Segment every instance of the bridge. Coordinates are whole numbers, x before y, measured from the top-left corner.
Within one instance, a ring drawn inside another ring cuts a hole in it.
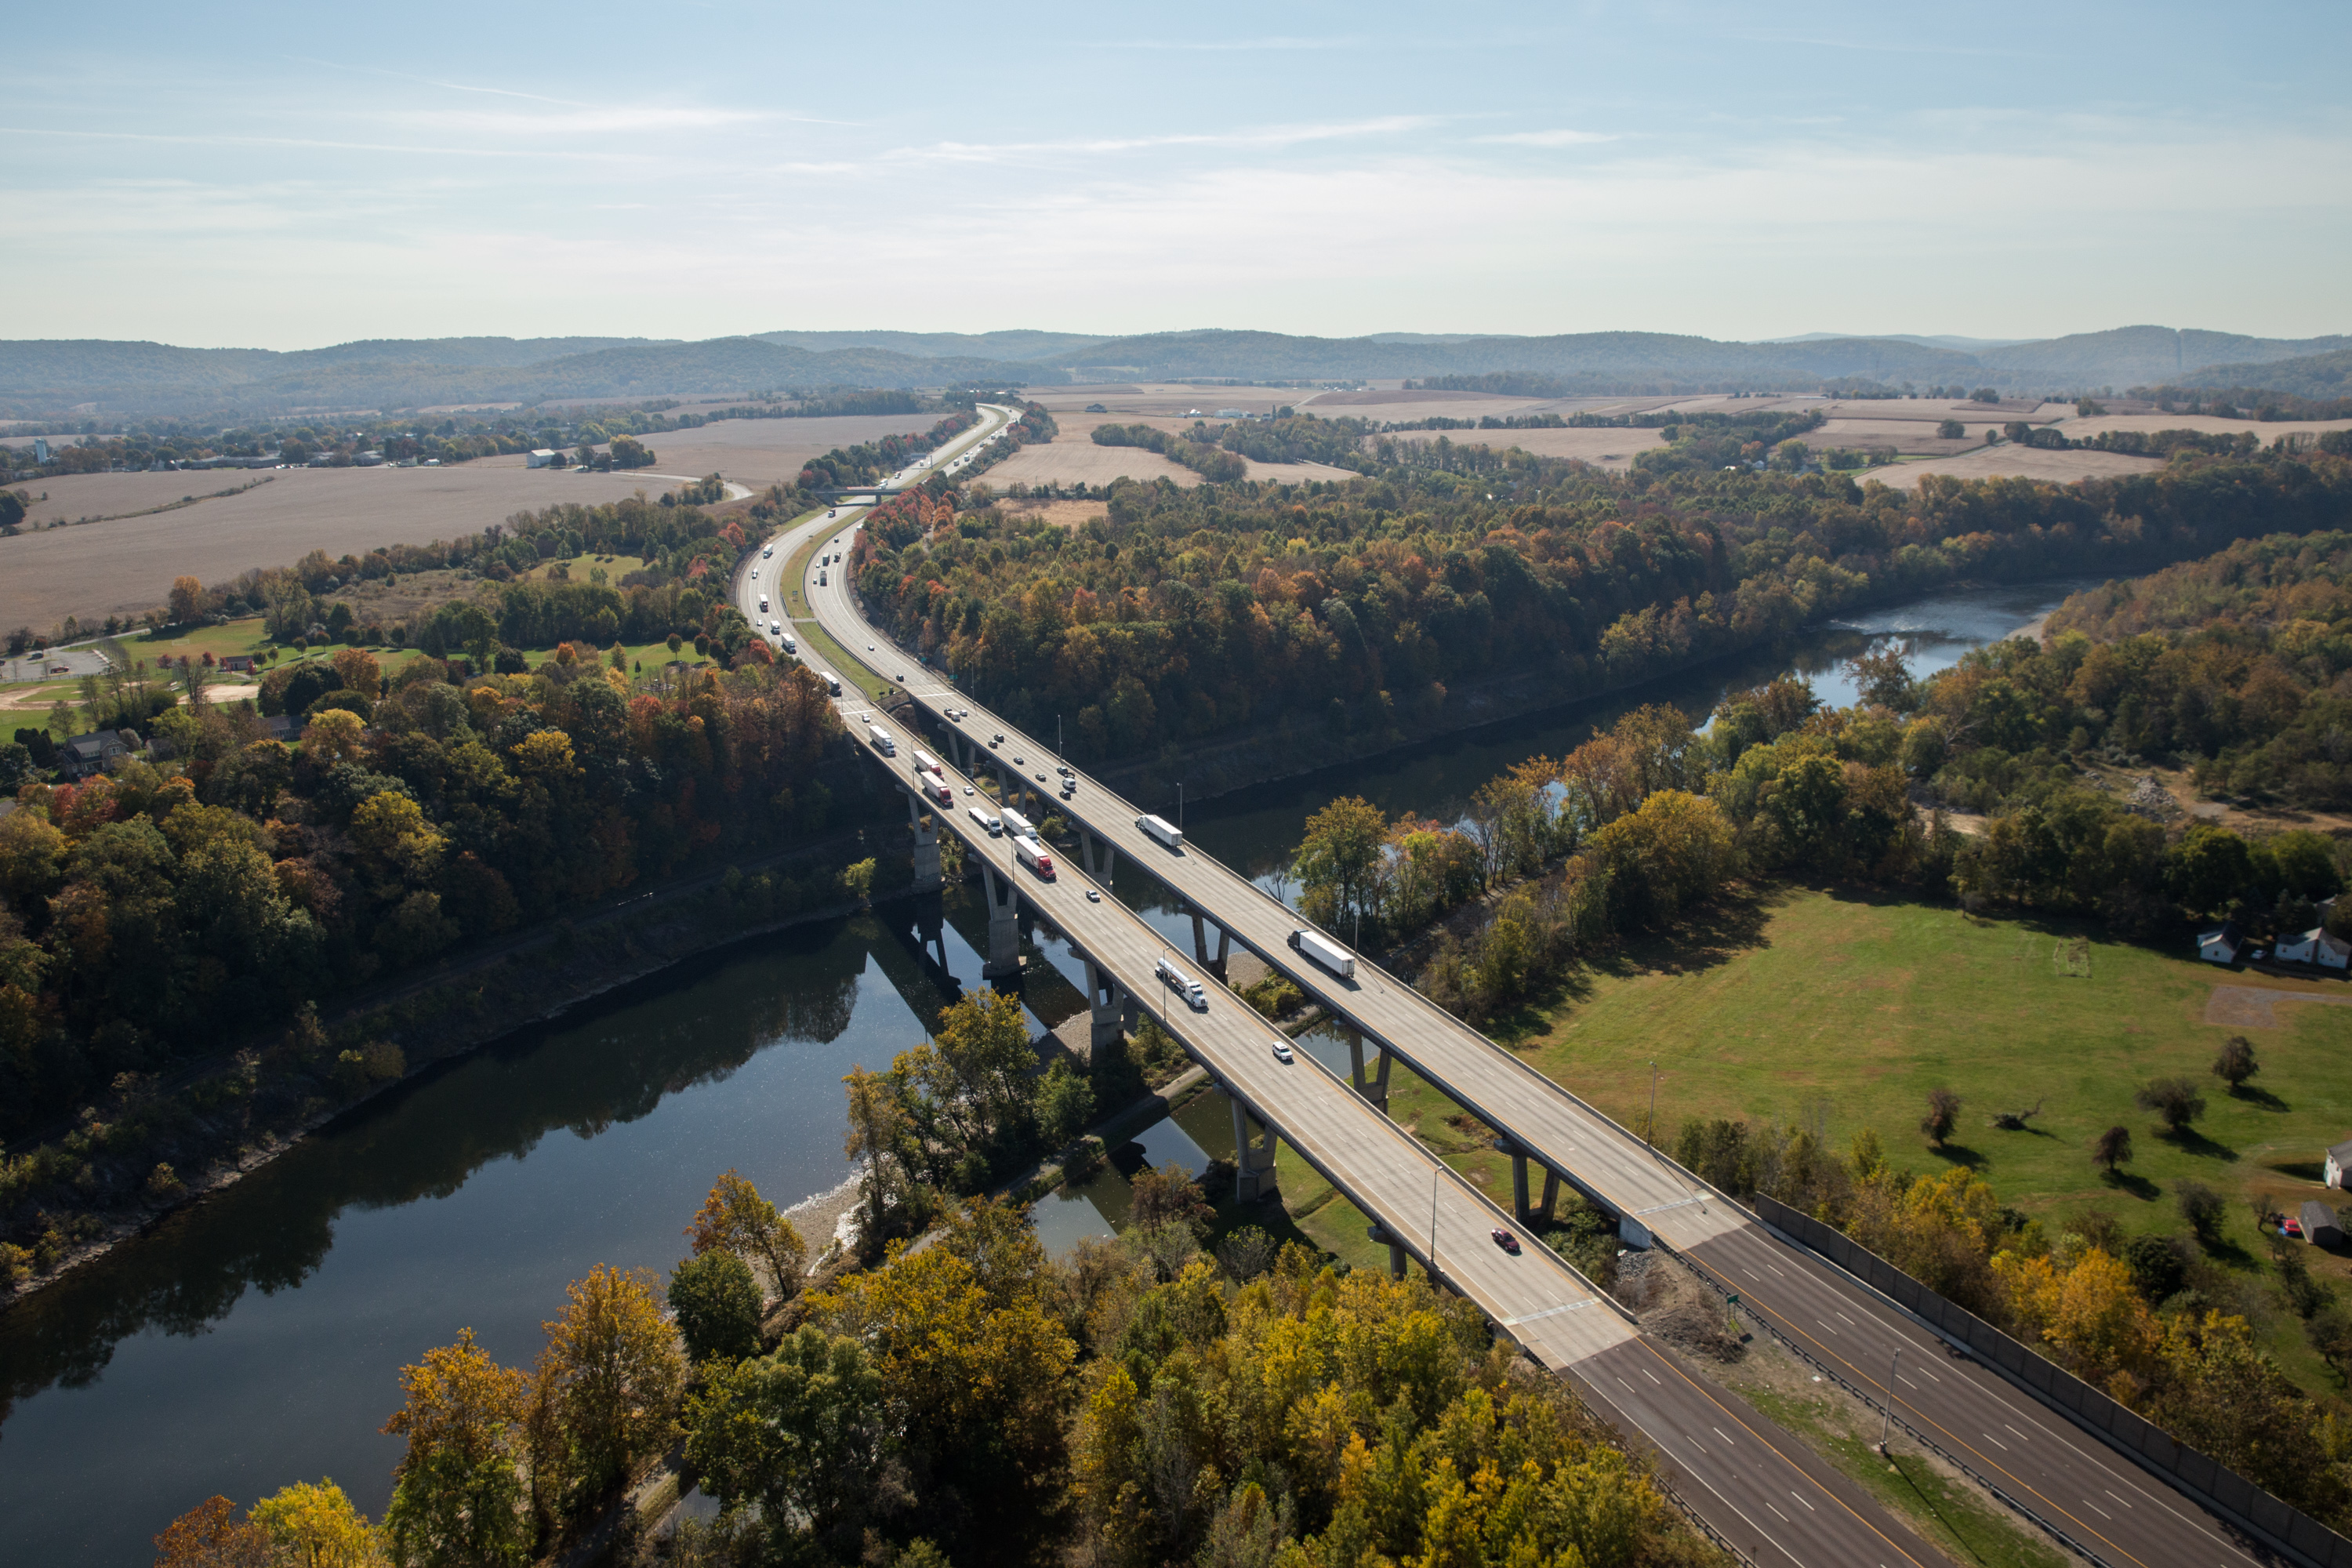
[[[1276,1135],[1369,1216],[1400,1270],[1409,1257],[1470,1300],[1537,1362],[1569,1377],[1596,1409],[1644,1434],[1684,1480],[1680,1500],[1751,1561],[1893,1564],[1932,1558],[1851,1483],[1751,1408],[1686,1376],[1606,1297],[1540,1244],[1510,1258],[1487,1238],[1496,1224],[1539,1222],[1566,1184],[1614,1219],[1628,1246],[1661,1246],[1744,1305],[1762,1325],[2086,1558],[2116,1568],[2242,1568],[2257,1561],[2212,1516],[2139,1471],[1817,1256],[1781,1238],[1633,1133],[1361,957],[1344,980],[1292,951],[1289,935],[1309,922],[1189,843],[1172,850],[1137,827],[1139,809],[1081,773],[1074,795],[1052,807],[1078,829],[1081,864],[1046,883],[1015,864],[1008,840],[990,837],[956,807],[938,811],[918,795],[910,752],[924,737],[901,734],[898,758],[867,750],[908,795],[920,877],[938,878],[938,833],[944,824],[981,869],[989,920],[988,970],[1003,974],[1015,967],[1021,902],[1058,930],[1084,962],[1097,1040],[1105,1039],[1150,998],[1170,1034],[1230,1092],[1234,1107],[1238,1196],[1258,1196],[1271,1170]],[[1344,1080],[1302,1053],[1287,1066],[1273,1057],[1278,1032],[1226,988],[1208,986],[1205,1012],[1171,1003],[1152,974],[1167,941],[1107,890],[1119,853],[1156,878],[1192,916],[1193,966],[1221,978],[1236,942],[1356,1030],[1363,1041]],[[1053,751],[977,705],[865,621],[842,574],[802,585],[814,616],[844,647],[905,691],[965,780],[992,774],[1003,805],[1029,804]],[[1507,1215],[1385,1115],[1390,1065],[1398,1059],[1501,1134],[1515,1173]],[[798,523],[776,542],[786,554],[804,538],[856,528],[855,516]],[[845,702],[861,738],[866,704]],[[804,647],[804,660],[853,684]]]

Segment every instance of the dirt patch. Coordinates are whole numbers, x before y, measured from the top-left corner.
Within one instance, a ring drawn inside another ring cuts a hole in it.
[[[1107,519],[1107,512],[1103,502],[1066,500],[999,499],[996,504],[1001,511],[1015,517],[1038,517],[1055,527],[1066,530],[1075,530],[1088,521]]]
[[[1001,491],[1013,484],[1107,486],[1124,477],[1147,481],[1165,478],[1182,489],[1202,484],[1201,476],[1148,449],[1129,447],[1099,447],[1087,440],[1073,442],[1066,434],[1052,443],[1027,447],[985,471],[980,479]]]
[[[2274,1028],[2284,1026],[2286,1021],[2274,1011],[2281,1003],[2309,1003],[2328,1005],[2352,1006],[2352,995],[2330,995],[2225,984],[2216,985],[2204,1011],[2203,1021],[2210,1025],[2231,1027]]]
[[[1722,1300],[1702,1287],[1686,1271],[1654,1251],[1630,1253],[1620,1258],[1617,1282],[1612,1293],[1636,1313],[1643,1331],[1696,1358],[1725,1364],[1739,1362],[1746,1354],[1745,1331],[1734,1327]]]

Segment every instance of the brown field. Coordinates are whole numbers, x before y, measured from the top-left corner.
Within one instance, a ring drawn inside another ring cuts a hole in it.
[[[1517,447],[1538,457],[1577,458],[1603,468],[1629,468],[1635,453],[1665,444],[1655,428],[1541,428],[1512,431],[1460,431],[1399,434],[1397,440],[1434,441],[1441,433],[1457,446],[1484,445],[1499,451]]]
[[[1066,434],[1050,444],[1027,447],[988,469],[979,479],[1001,493],[1014,484],[1078,484],[1104,487],[1123,477],[1150,481],[1163,477],[1187,489],[1202,482],[1199,475],[1148,449],[1128,447],[1099,447],[1086,439],[1073,440]]]
[[[1921,477],[1930,473],[1948,474],[1963,479],[2015,476],[2065,484],[2086,478],[2118,476],[2147,471],[2163,466],[2158,459],[2106,452],[2049,450],[2006,444],[1993,447],[1979,447],[1958,456],[1875,468],[1855,478],[1876,479],[1900,490],[1916,488]]]
[[[1107,511],[1103,502],[1066,500],[1019,499],[999,500],[999,510],[1013,517],[1039,517],[1053,526],[1066,530],[1076,530],[1089,521],[1107,519]]]
[[[2210,416],[2169,415],[2154,413],[2067,419],[2065,427],[2067,434],[2079,439],[2110,430],[2151,432],[2168,429],[2189,429],[2209,434],[2231,434],[2250,430],[2266,445],[2280,436],[2300,433],[2314,434],[2352,427],[2352,419],[2326,421],[2263,422],[2246,418],[2224,419]]]
[[[807,419],[730,420],[689,430],[642,437],[665,472],[697,476],[715,472],[757,489],[793,479],[806,461],[836,447],[854,445],[893,434],[921,434],[940,416],[919,415],[860,416]]]

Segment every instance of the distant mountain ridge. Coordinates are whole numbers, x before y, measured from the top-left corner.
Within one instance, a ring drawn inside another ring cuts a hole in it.
[[[366,340],[310,350],[195,349],[143,342],[38,340],[0,341],[0,412],[21,418],[94,404],[108,414],[283,413],[304,408],[416,408],[452,405],[718,395],[832,386],[923,387],[959,383],[1042,385],[1092,380],[1364,381],[1511,373],[1549,377],[1571,393],[1667,393],[1707,390],[1789,391],[1858,384],[1994,386],[2009,393],[2060,393],[2168,384],[2298,390],[2342,386],[2352,336],[2272,339],[2207,331],[2136,326],[1969,349],[1916,336],[1801,338],[1757,343],[1638,331],[1529,336],[1389,332],[1346,340],[1211,328],[1118,337],[1021,330],[965,333],[782,331],[696,342],[617,337]]]

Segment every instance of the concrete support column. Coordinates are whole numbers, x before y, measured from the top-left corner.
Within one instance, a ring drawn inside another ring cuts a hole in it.
[[[1387,1109],[1388,1087],[1391,1055],[1385,1046],[1379,1048],[1374,1079],[1368,1084],[1364,1069],[1363,1043],[1360,1036],[1351,1036],[1349,1042],[1351,1081],[1356,1091],[1385,1115]]]
[[[1557,1172],[1546,1171],[1538,1218],[1547,1225],[1553,1221],[1556,1215],[1556,1206],[1561,1183]]]
[[[1271,1126],[1264,1127],[1261,1137],[1254,1141],[1250,1134],[1251,1118],[1238,1097],[1232,1096],[1228,1090],[1234,1132],[1236,1176],[1235,1202],[1249,1203],[1272,1193],[1276,1187],[1275,1133]]]
[[[938,823],[921,798],[911,791],[902,790],[907,798],[913,833],[914,887],[920,890],[937,890],[942,886],[942,877]]]
[[[1389,1253],[1389,1268],[1392,1279],[1402,1279],[1405,1276],[1408,1261],[1408,1255],[1402,1244],[1376,1221],[1367,1228],[1368,1238],[1377,1244],[1386,1244]]]
[[[1527,1156],[1523,1151],[1515,1148],[1512,1152],[1514,1215],[1522,1226],[1530,1224],[1529,1181]]]
[[[1205,933],[1204,918],[1200,910],[1187,904],[1185,908],[1191,920],[1196,962],[1222,983],[1226,980],[1231,932],[1218,926],[1218,942],[1214,959],[1211,957]]]
[[[1107,887],[1111,883],[1115,869],[1115,846],[1109,839],[1097,837],[1089,831],[1080,829],[1081,868],[1095,880]]]
[[[988,952],[983,967],[983,977],[993,979],[1017,975],[1020,971],[1017,885],[983,861],[982,884],[989,913]]]
[[[1098,1051],[1117,1044],[1122,1030],[1130,999],[1108,972],[1087,958],[1085,963],[1090,1012],[1091,1048]]]

